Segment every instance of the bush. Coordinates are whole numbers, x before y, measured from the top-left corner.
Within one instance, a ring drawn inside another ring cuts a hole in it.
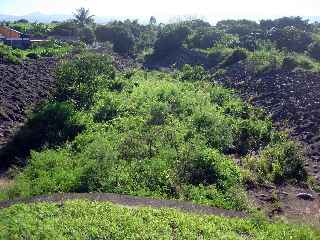
[[[239,133],[238,140],[235,141],[237,152],[243,156],[248,154],[250,151],[253,152],[259,151],[261,149],[268,143],[271,141],[272,125],[271,121],[261,120],[254,120],[256,121],[248,120],[244,120],[239,123]]]
[[[239,38],[239,47],[244,48],[250,51],[254,51],[258,48],[257,39],[259,37],[254,34],[249,34],[251,35],[246,35]]]
[[[187,64],[183,66],[181,71],[180,78],[183,81],[204,81],[209,79],[209,75],[207,71],[201,66],[198,65],[194,66],[194,67],[188,64]]]
[[[217,151],[209,150],[204,150],[203,152],[196,154],[193,158],[187,159],[183,162],[183,166],[179,166],[182,170],[180,174],[180,178],[182,178],[182,181],[195,186],[201,184],[205,186],[215,184],[217,185],[218,189],[222,190],[226,190],[240,183],[239,181],[240,177],[240,171],[231,159],[229,159],[224,156]]]
[[[10,142],[2,153],[2,158],[9,161],[15,158],[25,159],[29,154],[31,150],[39,150],[44,147],[56,147],[66,142],[71,140],[85,128],[76,118],[76,113],[72,104],[68,103],[50,103],[46,105],[39,107],[35,114],[31,116],[26,124],[15,136],[11,143]],[[25,162],[21,163],[25,165]]]
[[[196,214],[170,208],[142,207],[129,207],[102,201],[83,200],[69,200],[63,201],[63,204],[51,203],[17,204],[0,210],[0,226],[1,224],[0,237],[3,239],[12,239],[17,238],[38,240],[43,239],[112,239],[116,240],[125,239],[129,237],[136,239],[244,239],[246,235],[252,239],[265,239],[280,240],[284,239],[301,240],[311,240],[319,239],[320,234],[319,229],[307,225],[299,224],[289,224],[282,221],[266,221],[264,216],[250,216],[242,218],[238,217],[231,217],[208,215],[202,213]],[[217,195],[215,191],[207,192],[209,194],[203,194],[214,197]],[[194,196],[200,197],[197,191],[194,191]]]
[[[36,53],[32,52],[29,53],[25,56],[31,59],[38,59],[39,57],[40,56]]]
[[[296,63],[297,63],[298,67],[305,70],[318,71],[320,70],[320,66],[318,62],[315,59],[311,58],[304,54],[300,54],[294,53],[296,54],[291,54],[291,57],[294,58]]]
[[[308,52],[310,56],[318,60],[320,60],[320,42],[316,42],[316,41],[312,43],[308,46]]]
[[[190,48],[196,48],[205,49],[213,47],[215,44],[221,42],[221,41],[223,38],[224,33],[221,31],[213,29],[207,28],[203,28],[205,29],[200,29],[196,31],[192,34],[191,38],[187,40],[188,46]]]
[[[108,41],[112,43],[114,51],[119,53],[122,54],[128,54],[133,53],[134,45],[134,37],[131,31],[122,24],[114,24],[116,25],[106,26],[101,26],[97,27],[96,32],[97,40],[101,42],[105,42]]]
[[[62,65],[58,67],[56,71],[57,85],[58,89],[56,95],[57,100],[62,101],[70,100],[74,102],[79,107],[89,107],[92,103],[94,95],[99,89],[107,86],[107,82],[115,78],[115,71],[110,58],[106,56],[102,55],[88,54],[83,54],[68,62],[63,63]]]
[[[238,62],[246,59],[247,57],[247,51],[243,49],[235,49],[232,54],[226,59],[225,60],[221,65],[221,67],[226,67],[234,64]]]
[[[272,178],[279,175],[278,167],[270,170],[265,162],[283,163],[284,177],[290,178],[299,166],[295,149],[281,147],[275,150],[277,144],[289,144],[286,138],[276,141],[271,138],[273,132],[270,120],[254,109],[247,106],[229,90],[212,84],[205,80],[203,69],[198,67],[185,66],[184,81],[180,81],[181,74],[174,75],[156,72],[148,72],[140,71],[111,78],[108,66],[98,57],[80,59],[81,56],[65,64],[60,76],[63,81],[69,81],[67,86],[78,94],[76,86],[81,85],[86,88],[87,81],[96,85],[89,90],[94,94],[87,108],[83,108],[76,115],[87,128],[71,142],[56,150],[44,151],[32,155],[30,163],[20,175],[16,185],[11,192],[17,195],[30,195],[47,192],[66,191],[99,191],[150,197],[182,199],[226,208],[243,209],[248,207],[242,194],[241,173],[234,160],[230,159],[227,155],[233,154],[246,156],[250,153],[261,152],[260,158],[255,159],[253,166],[246,164],[252,173],[259,175],[259,170],[267,169],[265,176]],[[71,178],[63,183],[64,175]],[[100,79],[108,80],[100,85]],[[34,182],[40,182],[39,186],[35,186]],[[296,160],[296,165],[289,165]],[[231,189],[237,189],[237,194]],[[53,117],[54,122],[59,122]]]
[[[60,36],[71,37],[75,37],[79,36],[80,29],[79,28],[77,24],[73,21],[66,21],[64,22],[57,24],[59,25],[54,26],[52,30],[49,33],[49,35],[56,36],[54,35]]]
[[[310,33],[302,30],[297,29],[294,27],[287,27],[283,28],[276,28],[270,31],[269,35],[270,39],[276,43],[278,48],[284,49],[288,49],[290,51],[300,52],[304,52],[312,41],[312,37]]]
[[[291,141],[281,142],[271,144],[265,149],[260,153],[260,157],[257,159],[253,157],[247,158],[245,162],[245,166],[256,174],[258,181],[263,182],[267,180],[275,183],[280,184],[284,182],[297,181],[297,182],[306,181],[307,177],[307,174],[304,168],[303,157],[300,147],[295,143]]]
[[[226,48],[221,46],[217,46],[209,50],[208,59],[208,60],[210,67],[214,67],[217,66],[227,59],[232,53],[234,51],[230,48]]]
[[[14,64],[20,64],[21,62],[21,60],[14,54],[14,50],[10,47],[0,44],[0,58],[2,61]]]
[[[285,57],[283,61],[282,67],[284,70],[291,71],[295,69],[295,68],[299,66],[299,64],[295,58],[293,57]]]
[[[248,54],[248,58],[245,61],[245,65],[248,72],[252,74],[257,75],[261,74],[278,69],[282,66],[285,55],[284,53],[271,46],[272,47],[268,48],[262,47],[262,48],[258,50]]]
[[[176,50],[182,47],[182,45],[187,38],[190,32],[190,29],[182,24],[169,24],[171,25],[166,25],[159,33],[158,39],[155,43],[155,53],[157,56],[161,56],[166,54],[170,51]]]
[[[216,25],[217,28],[223,30],[228,33],[240,36],[241,37],[246,35],[250,35],[251,33],[255,33],[260,32],[260,26],[255,21],[245,20],[222,20],[224,21],[219,21]]]
[[[266,31],[267,31],[273,28],[278,28],[293,27],[300,30],[305,31],[309,31],[311,28],[311,24],[308,23],[308,20],[304,20],[300,17],[283,17],[278,19],[272,20],[261,20],[260,22],[260,26]]]

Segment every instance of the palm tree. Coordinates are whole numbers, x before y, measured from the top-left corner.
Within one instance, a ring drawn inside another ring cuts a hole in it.
[[[76,10],[76,13],[74,13],[75,21],[77,23],[82,27],[87,26],[85,25],[90,25],[94,23],[94,18],[93,20],[94,15],[90,15],[90,13],[89,9],[86,9],[82,7],[82,8]]]

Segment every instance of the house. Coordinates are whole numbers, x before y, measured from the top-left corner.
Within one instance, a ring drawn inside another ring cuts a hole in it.
[[[5,26],[0,26],[0,40],[2,40],[5,44],[13,47],[20,48],[24,49],[30,47],[31,43],[29,36],[13,29],[9,28]]]

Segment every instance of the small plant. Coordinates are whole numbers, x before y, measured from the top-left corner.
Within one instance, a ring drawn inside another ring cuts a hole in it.
[[[225,67],[229,66],[246,59],[247,57],[247,51],[244,49],[235,49],[232,54],[227,58],[226,58],[224,62],[222,62],[221,67]]]
[[[308,46],[308,51],[309,55],[315,59],[320,60],[320,42],[316,41],[315,41]]]
[[[25,56],[31,59],[38,59],[39,57],[40,56],[36,53],[32,52],[29,53]]]
[[[285,57],[283,61],[282,67],[284,70],[291,71],[295,69],[295,68],[299,66],[299,64],[295,58],[293,57]]]
[[[271,144],[261,151],[260,156],[256,157],[250,157],[246,159],[244,166],[257,174],[258,181],[263,181],[267,180],[274,183],[279,184],[285,182],[292,181],[301,182],[307,180],[307,175],[306,171],[304,167],[302,155],[301,150],[297,144],[288,140],[287,142],[282,142]]]
[[[180,79],[183,81],[201,81],[208,80],[209,76],[208,72],[201,66],[198,65],[194,66],[192,66],[187,64],[183,66],[181,70]]]
[[[13,52],[15,51],[10,47],[0,44],[0,60],[4,61],[2,62],[7,62],[13,64],[21,64],[21,58],[20,60],[18,56],[17,58],[17,52]]]

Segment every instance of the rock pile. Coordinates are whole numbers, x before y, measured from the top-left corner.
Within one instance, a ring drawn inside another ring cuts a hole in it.
[[[255,105],[266,109],[272,116],[273,120],[283,128],[290,128],[292,136],[305,144],[308,155],[310,159],[306,163],[306,167],[310,174],[313,175],[320,181],[320,74],[300,70],[292,72],[279,70],[264,75],[259,77],[253,77],[246,73],[241,67],[238,66],[228,70],[223,76],[218,79],[219,82],[228,87],[235,88],[244,99],[248,100]]]
[[[32,108],[43,99],[47,99],[53,90],[55,85],[55,81],[52,75],[52,70],[56,64],[56,60],[52,58],[46,58],[39,60],[32,60],[26,61],[19,65],[8,64],[4,63],[0,64],[0,150],[4,145],[13,135],[16,129],[22,125],[26,119],[26,112]]]

